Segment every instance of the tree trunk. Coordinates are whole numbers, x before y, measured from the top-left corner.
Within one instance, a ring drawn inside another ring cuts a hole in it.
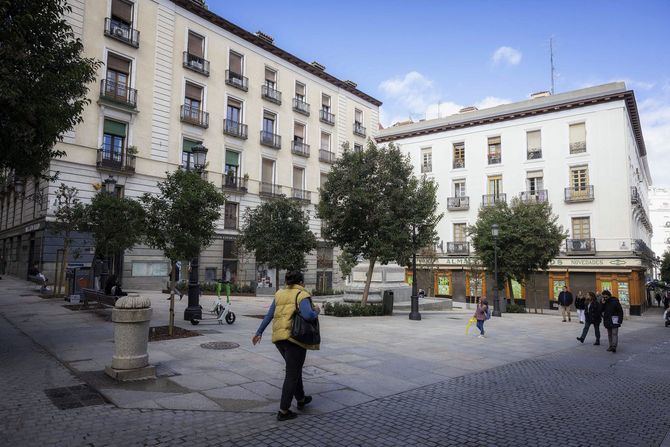
[[[512,304],[516,304],[514,294],[513,286],[513,282],[512,278],[508,278],[507,282],[508,284],[510,303]]]
[[[275,269],[275,288],[277,292],[279,289],[279,269],[277,266]]]
[[[65,282],[65,274],[67,266],[67,262],[69,254],[69,245],[68,236],[66,235],[63,246],[63,257],[60,269],[59,280],[57,288],[57,294],[60,295]]]
[[[370,258],[368,271],[366,276],[366,280],[364,289],[361,302],[363,304],[367,303],[370,286],[376,258],[375,256]],[[413,281],[416,281],[416,278],[413,278]]]
[[[170,289],[170,303],[169,314],[168,335],[172,337],[174,330],[174,300],[175,298],[174,293],[176,282],[176,261],[171,261],[171,269],[169,289]]]

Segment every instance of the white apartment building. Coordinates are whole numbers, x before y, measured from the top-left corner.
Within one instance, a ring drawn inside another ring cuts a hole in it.
[[[608,289],[630,303],[632,313],[640,313],[645,307],[645,277],[651,274],[652,253],[649,248],[652,232],[649,216],[647,191],[651,181],[634,94],[620,82],[553,95],[545,92],[533,95],[529,100],[482,110],[466,108],[456,115],[383,129],[376,139],[379,143],[394,142],[412,159],[416,172],[434,178],[439,185],[440,211],[446,213],[438,227],[440,256],[436,264],[417,279],[422,287],[430,289],[437,295],[465,299],[471,295],[471,280],[467,266],[473,261],[465,226],[475,224],[479,208],[516,197],[530,201],[549,201],[561,224],[569,233],[559,257],[553,261],[550,271],[535,274],[535,290],[526,290],[517,284],[514,296],[528,300],[541,300],[540,306],[551,306],[562,286],[567,284],[574,292]],[[492,279],[487,275],[485,293],[492,295]]]
[[[648,194],[649,202],[650,219],[653,227],[653,234],[651,246],[657,257],[661,257],[670,247],[670,189],[659,187],[651,187]]]
[[[225,277],[241,283],[271,286],[275,274],[250,259],[238,259],[234,245],[243,211],[281,193],[301,202],[313,217],[319,188],[344,143],[360,147],[379,130],[379,101],[357,89],[356,83],[335,78],[318,62],[309,63],[276,46],[272,38],[264,33],[251,33],[208,10],[199,0],[68,0],[73,9],[68,18],[77,37],[82,38],[85,55],[102,61],[96,85],[90,85],[90,105],[83,111],[83,121],[57,145],[68,155],[51,163],[51,173],[59,173],[58,183],[27,181],[25,196],[17,195],[5,186],[0,209],[0,251],[5,272],[25,276],[28,266],[37,261],[48,276],[52,276],[62,240],[50,231],[54,194],[60,182],[77,187],[84,202],[95,194],[94,185],[111,178],[116,182],[117,193],[133,198],[157,190],[156,185],[169,171],[192,167],[191,148],[198,143],[208,148],[205,178],[223,189],[228,198],[218,224],[219,239],[201,252],[200,278],[207,281]],[[127,288],[165,285],[169,266],[161,253],[143,246],[122,255],[123,284]],[[341,281],[334,258],[333,248],[323,244],[309,256],[306,278],[308,286],[338,287]],[[69,261],[84,268],[92,262],[92,240],[82,233],[76,240],[78,258]],[[320,224],[315,217],[311,221],[312,230],[320,237]],[[35,200],[34,190],[44,193]]]

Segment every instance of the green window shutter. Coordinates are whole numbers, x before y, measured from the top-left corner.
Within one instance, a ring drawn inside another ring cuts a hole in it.
[[[225,164],[231,166],[239,166],[239,153],[231,151],[226,151]]]
[[[201,142],[185,139],[183,141],[183,152],[192,152],[192,148],[197,145]]]
[[[104,133],[117,136],[124,137],[126,136],[126,124],[115,121],[105,120],[104,123]]]

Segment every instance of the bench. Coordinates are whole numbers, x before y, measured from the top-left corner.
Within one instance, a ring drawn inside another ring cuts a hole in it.
[[[90,301],[94,301],[102,305],[114,307],[116,302],[119,297],[112,295],[108,295],[104,293],[104,291],[87,288],[83,288],[82,291],[83,295],[84,305],[87,306]]]

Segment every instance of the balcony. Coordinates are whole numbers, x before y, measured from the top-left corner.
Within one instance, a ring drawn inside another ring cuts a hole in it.
[[[228,119],[224,119],[223,124],[223,132],[224,134],[242,139],[248,139],[248,126],[242,123]]]
[[[222,179],[222,188],[225,190],[242,193],[246,193],[247,191],[248,177],[242,177],[231,172],[232,173],[223,174]]]
[[[139,31],[133,28],[129,25],[120,21],[110,18],[105,18],[104,32],[105,36],[118,40],[135,48],[139,48]]]
[[[571,187],[565,188],[565,202],[570,203],[589,202],[594,200],[594,185],[587,185],[583,187]]]
[[[310,115],[310,105],[302,99],[298,98],[293,98],[293,110],[298,113],[308,116]]]
[[[136,156],[127,154],[126,150],[118,151],[110,145],[103,145],[97,152],[97,160],[96,165],[99,170],[119,173],[132,174],[135,172],[135,168]]]
[[[548,190],[536,190],[532,191],[521,191],[520,196],[521,201],[528,203],[544,203],[548,201]]]
[[[432,163],[423,163],[421,166],[421,173],[431,173],[432,171]]]
[[[632,251],[637,254],[649,260],[655,260],[655,254],[651,248],[641,239],[633,239],[632,242]]]
[[[260,185],[259,195],[266,197],[278,197],[282,195],[282,190],[281,186],[273,183],[261,182]]]
[[[183,53],[183,66],[188,69],[202,74],[209,77],[209,68],[210,62],[200,57],[185,51]]]
[[[488,156],[488,163],[489,165],[496,164],[500,164],[501,162],[501,153],[489,153]]]
[[[180,116],[181,122],[191,124],[200,127],[204,128],[208,128],[209,124],[209,113],[205,112],[200,109],[185,105],[182,105],[180,111]]]
[[[291,195],[292,199],[308,203],[311,202],[311,192],[307,190],[296,188],[292,188]]]
[[[267,131],[260,131],[260,144],[269,147],[276,149],[281,149],[281,136],[277,134]]]
[[[319,117],[320,121],[326,124],[330,125],[334,125],[335,123],[335,115],[331,113],[330,112],[330,111],[325,109],[321,109],[319,112]]]
[[[585,239],[566,239],[566,254],[571,255],[594,255],[596,252],[596,246],[595,239],[591,238]]]
[[[309,157],[310,153],[310,145],[303,142],[295,140],[291,142],[291,151],[293,154],[305,157]]]
[[[447,209],[450,211],[469,210],[469,197],[465,196],[459,197],[447,197]]]
[[[639,193],[637,187],[633,186],[632,188],[631,186],[631,204],[636,205],[638,205],[642,203],[642,201]]]
[[[465,160],[463,159],[458,158],[453,160],[452,168],[454,169],[458,169],[465,168]]]
[[[129,87],[125,84],[120,83],[103,79],[101,82],[100,99],[118,104],[131,109],[135,109],[137,102],[137,90]]]
[[[570,154],[575,154],[582,153],[586,152],[586,143],[585,141],[581,141],[579,142],[574,142],[569,145]]]
[[[446,251],[448,255],[469,255],[470,251],[469,242],[459,241],[457,242],[447,242]]]
[[[225,83],[230,86],[234,87],[243,91],[248,91],[248,78],[245,77],[238,73],[234,72],[230,70],[226,70]]]
[[[361,123],[355,122],[354,121],[353,129],[353,133],[358,136],[362,137],[366,137],[366,129]]]
[[[333,152],[329,150],[324,149],[320,149],[319,154],[319,161],[331,164],[335,162],[336,154]]]
[[[541,159],[542,157],[542,152],[541,148],[532,148],[527,150],[527,160]]]
[[[263,85],[261,90],[262,98],[276,104],[281,104],[281,92],[268,85]]]
[[[484,207],[493,206],[497,204],[497,203],[506,202],[506,194],[504,193],[501,193],[497,194],[491,194],[483,195],[482,198],[482,204]]]

